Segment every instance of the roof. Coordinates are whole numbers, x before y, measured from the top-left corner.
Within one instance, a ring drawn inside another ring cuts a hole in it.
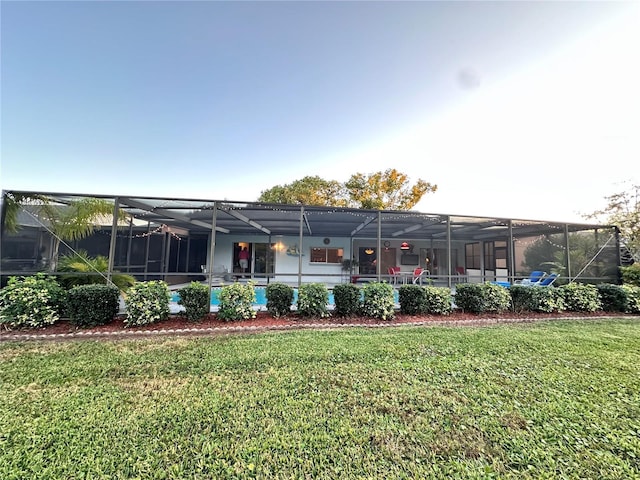
[[[4,192],[5,193],[37,194],[49,197],[53,203],[63,205],[80,198],[93,197],[113,201],[117,198],[120,207],[140,223],[156,225],[167,225],[192,232],[210,232],[213,225],[215,208],[215,226],[218,233],[281,235],[300,235],[301,226],[303,236],[333,237],[377,238],[380,231],[380,238],[446,238],[449,224],[452,237],[456,239],[475,240],[521,237],[565,232],[565,227],[569,232],[616,228],[610,225],[588,224],[442,214],[413,211],[366,210],[358,209],[301,205],[291,205],[204,199],[184,199],[114,195],[96,195],[61,193],[26,192]]]

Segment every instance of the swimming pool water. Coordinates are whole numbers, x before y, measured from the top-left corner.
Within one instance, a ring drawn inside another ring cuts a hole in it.
[[[266,291],[266,287],[254,287],[256,298],[254,305],[263,306],[267,304]],[[220,287],[213,287],[211,294],[211,305],[219,305],[219,300],[218,296],[220,291]],[[179,294],[176,292],[172,292],[171,298],[171,302],[177,303],[179,299]],[[333,293],[329,291],[328,305],[334,305],[335,303]],[[297,303],[298,296],[298,292],[297,288],[294,288],[294,297],[293,304]],[[398,303],[398,292],[397,289],[394,293],[394,300]]]

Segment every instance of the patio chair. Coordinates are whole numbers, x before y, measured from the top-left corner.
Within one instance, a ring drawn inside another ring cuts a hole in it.
[[[536,282],[521,283],[517,285],[528,286],[526,287],[533,286],[548,287],[552,285],[559,276],[559,275],[555,273],[552,273],[542,278],[540,281]]]
[[[391,284],[392,282],[394,285],[398,283],[398,278],[400,278],[400,267],[394,266],[392,267],[388,267],[388,273]]]
[[[552,285],[559,276],[557,273],[552,273],[542,279],[541,281],[533,285],[537,285],[543,287],[547,287]]]
[[[465,268],[459,266],[455,268],[455,272],[458,279],[457,283],[463,283],[467,282],[467,277],[465,272]]]
[[[542,271],[531,271],[529,278],[524,279],[520,280],[514,282],[514,284],[519,285],[538,285],[546,275],[546,272]]]
[[[413,274],[412,283],[415,284],[420,283],[418,284],[422,285],[422,281],[423,275],[427,274],[430,272],[420,267],[414,269]]]

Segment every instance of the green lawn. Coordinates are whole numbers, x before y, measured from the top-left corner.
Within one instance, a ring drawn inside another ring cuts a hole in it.
[[[231,478],[418,478],[554,478],[625,479],[640,478],[640,320],[601,320],[556,322],[476,328],[407,328],[287,332],[208,338],[181,338],[140,340],[0,343],[0,479]]]

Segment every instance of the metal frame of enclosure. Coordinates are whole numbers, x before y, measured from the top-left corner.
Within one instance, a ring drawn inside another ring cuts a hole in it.
[[[109,278],[116,272],[127,273],[139,279],[163,279],[172,285],[193,281],[208,281],[209,285],[249,279],[259,284],[277,281],[296,285],[313,282],[332,284],[346,282],[391,281],[387,267],[399,265],[403,275],[397,283],[412,282],[411,275],[417,267],[425,271],[419,282],[450,287],[461,282],[499,281],[511,283],[538,269],[560,273],[562,282],[619,283],[620,249],[618,228],[614,226],[401,211],[372,210],[203,199],[179,199],[158,197],[15,191],[2,191],[2,197],[20,195],[33,200],[23,202],[18,214],[19,231],[10,234],[5,230],[6,200],[2,205],[2,237],[0,241],[0,280],[4,283],[11,275],[28,275],[46,269],[56,228],[41,212],[42,199],[60,209],[85,198],[98,198],[113,204],[113,215],[98,222],[93,233],[84,239],[71,242],[62,239],[60,255],[83,249],[90,255],[102,255],[108,258],[108,271],[103,273]],[[237,250],[246,245],[251,251],[251,265],[243,272],[237,264]]]

